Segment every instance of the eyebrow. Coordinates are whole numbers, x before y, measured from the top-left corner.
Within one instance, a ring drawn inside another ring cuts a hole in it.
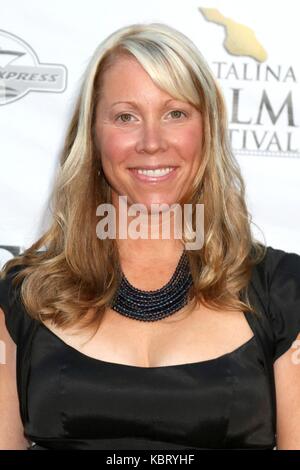
[[[138,104],[134,101],[117,101],[111,104],[113,105],[110,106],[114,106],[118,104],[130,104],[136,107],[138,107]],[[165,106],[166,105],[170,102],[173,101],[180,101],[175,99],[176,98],[172,98],[167,100],[166,100],[163,105]]]

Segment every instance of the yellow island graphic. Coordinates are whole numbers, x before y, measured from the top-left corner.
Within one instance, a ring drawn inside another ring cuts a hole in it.
[[[253,30],[248,27],[222,15],[217,8],[199,8],[200,12],[202,13],[206,20],[220,25],[224,27],[226,32],[226,36],[223,44],[228,53],[239,56],[249,56],[260,62],[267,60],[267,53],[257,39]]]

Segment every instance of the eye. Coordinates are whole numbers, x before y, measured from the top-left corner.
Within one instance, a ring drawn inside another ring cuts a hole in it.
[[[169,113],[172,114],[173,112],[173,117],[175,113],[175,118],[177,119],[181,117],[181,115],[185,115],[183,116],[187,117],[187,114],[184,112],[180,110],[174,110]]]
[[[123,113],[118,116],[117,115],[116,121],[121,120],[122,123],[128,123],[132,121],[131,117],[134,117],[129,113]],[[187,117],[187,114],[184,112],[180,110],[174,110],[169,113],[172,114],[175,116],[175,120],[177,120],[181,118],[182,116]]]
[[[131,117],[132,115],[128,113],[123,113],[119,115],[116,119],[118,122],[119,118],[125,117],[123,116],[127,117]],[[124,119],[126,120],[121,119],[121,122],[126,123],[126,122],[130,122],[130,120],[128,119]]]

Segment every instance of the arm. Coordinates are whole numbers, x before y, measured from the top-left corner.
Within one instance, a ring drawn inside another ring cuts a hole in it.
[[[8,332],[5,323],[4,312],[0,307],[0,352],[0,415],[0,450],[26,450],[29,445],[28,441],[24,435],[24,431],[19,410],[19,401],[17,392],[16,373],[16,346]]]
[[[274,362],[274,369],[276,393],[277,411],[277,450],[300,450],[300,333],[289,349]]]

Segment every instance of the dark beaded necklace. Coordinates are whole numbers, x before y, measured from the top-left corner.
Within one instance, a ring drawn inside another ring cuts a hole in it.
[[[121,280],[117,292],[110,307],[117,312],[133,319],[144,321],[155,321],[166,317],[174,313],[187,304],[188,300],[188,292],[193,282],[190,270],[188,258],[185,250],[184,250],[177,265],[176,270],[167,284],[158,290],[143,291],[132,286],[122,271]]]

